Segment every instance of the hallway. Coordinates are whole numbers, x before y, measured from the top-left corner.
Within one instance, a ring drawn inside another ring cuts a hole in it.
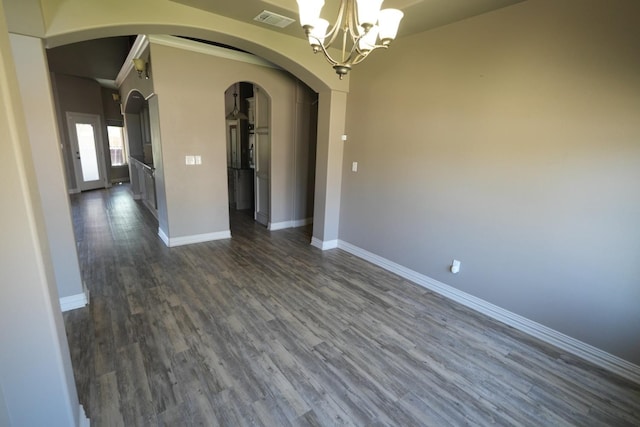
[[[269,232],[245,215],[232,215],[232,239],[167,249],[157,235],[157,220],[123,186],[71,196],[73,216],[83,277],[92,294],[89,307],[64,314],[79,395],[93,426],[177,425],[253,425],[276,426],[299,425],[640,425],[640,387],[447,300],[340,250],[321,251],[310,246],[310,227]]]

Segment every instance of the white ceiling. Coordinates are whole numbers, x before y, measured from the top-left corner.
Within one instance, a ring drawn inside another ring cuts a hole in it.
[[[398,38],[428,30],[511,5],[518,3],[525,0],[385,0],[382,8],[394,8],[401,9],[405,15],[401,23]],[[172,0],[172,1],[255,25],[262,26],[281,32],[295,36],[304,37],[303,31],[298,23],[297,0]],[[253,21],[253,18],[264,10],[274,12],[296,20],[296,22],[287,27],[282,29]],[[330,22],[335,21],[339,4],[339,0],[325,0],[322,16]]]

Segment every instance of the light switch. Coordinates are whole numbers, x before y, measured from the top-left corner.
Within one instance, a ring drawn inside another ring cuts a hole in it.
[[[341,140],[344,142],[348,141],[347,140],[347,136],[348,135],[345,134],[341,135]]]
[[[186,155],[188,156],[185,156],[185,164],[188,165],[193,165],[195,164],[195,160],[194,156],[190,155]]]
[[[352,169],[351,167],[352,172],[357,172],[358,170],[358,162],[352,162]]]
[[[196,155],[195,158],[195,164],[197,165],[201,165],[202,163],[202,159],[200,155]]]

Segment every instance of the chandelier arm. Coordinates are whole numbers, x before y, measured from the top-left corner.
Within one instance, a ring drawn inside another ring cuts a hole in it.
[[[329,37],[329,40],[322,44],[326,48],[330,47],[337,37],[337,36],[342,28],[342,24],[345,14],[345,3],[341,2],[337,18],[334,25],[324,38]]]
[[[320,48],[328,62],[334,66],[337,65],[349,65],[356,64],[362,61],[368,54],[364,54],[357,49],[357,45],[354,45],[349,52],[348,56],[344,56],[345,52],[343,52],[342,61],[338,61],[333,58],[328,51],[327,47],[322,44],[318,44]],[[386,47],[384,46],[378,46],[381,47]],[[353,57],[355,53],[355,58]]]
[[[381,48],[388,49],[389,45],[383,45],[379,44],[371,47],[371,49],[367,51],[361,51],[360,49],[356,49],[359,55],[363,58],[359,60],[358,61],[353,63],[354,65],[360,62],[365,58],[373,51]]]
[[[367,55],[362,53],[358,48],[358,44],[354,43],[349,52],[348,57],[347,55],[345,59],[346,50],[347,49],[343,50],[343,58],[342,65],[353,65],[358,63],[362,61]]]
[[[340,63],[332,58],[327,49],[328,45],[326,46],[319,41],[316,37],[310,36],[311,37],[318,41],[318,45],[320,49],[323,53],[328,62],[332,64],[332,65],[336,65]]]
[[[359,33],[359,25],[357,17],[357,12],[356,7],[355,0],[346,0],[348,4],[348,9],[347,18],[348,22],[346,26],[352,39],[357,45],[357,41],[362,37]]]
[[[364,53],[362,52],[358,52],[359,56],[355,59],[352,65],[356,65],[361,62],[373,51],[379,48],[387,48],[387,46],[379,45],[377,45],[370,50]]]

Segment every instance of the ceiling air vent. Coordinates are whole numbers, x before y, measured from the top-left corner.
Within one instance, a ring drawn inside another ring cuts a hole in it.
[[[285,28],[296,20],[268,11],[264,10],[254,18],[254,21],[260,22],[281,28]]]

